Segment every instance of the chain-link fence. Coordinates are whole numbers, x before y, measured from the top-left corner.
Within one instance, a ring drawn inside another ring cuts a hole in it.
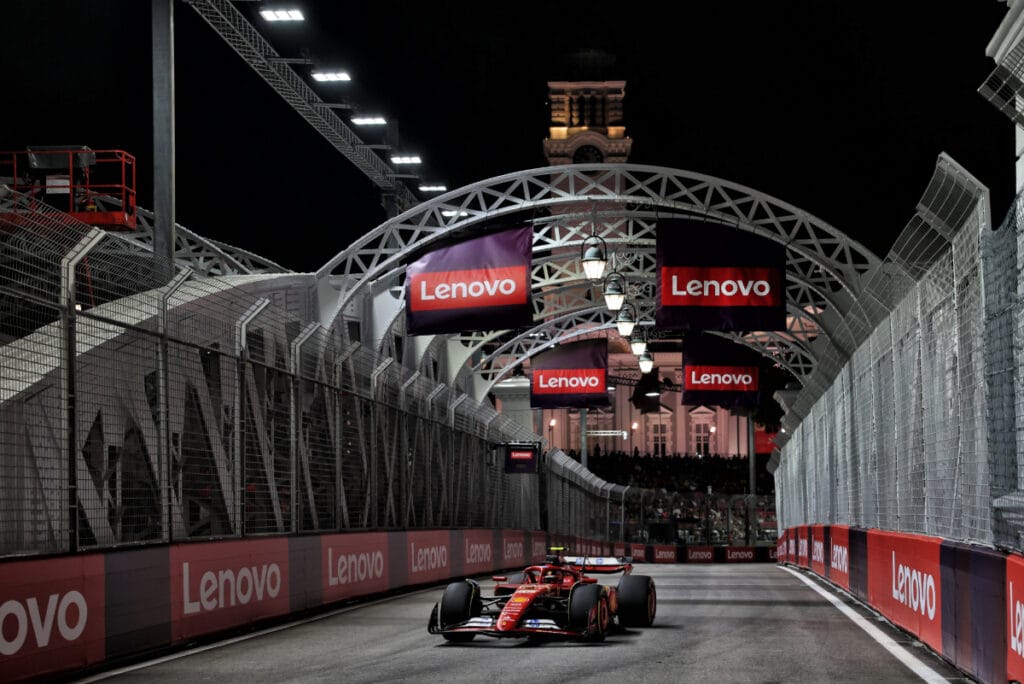
[[[1017,424],[1023,408],[1020,387],[1022,311],[1019,303],[1020,245],[1024,232],[1017,208],[997,230],[990,228],[987,191],[947,159],[943,159],[915,215],[883,266],[897,273],[882,299],[889,313],[862,339],[834,379],[790,433],[774,465],[781,527],[813,523],[845,524],[925,534],[945,538],[1021,549],[1022,511]]]
[[[311,321],[316,299],[310,274],[201,277],[179,267],[168,284],[156,279],[166,271],[143,245],[89,227],[47,207],[28,207],[17,194],[0,196],[0,555],[71,551],[128,544],[337,530],[457,527],[539,527],[538,478],[505,474],[497,444],[537,439],[493,408],[374,353]]]

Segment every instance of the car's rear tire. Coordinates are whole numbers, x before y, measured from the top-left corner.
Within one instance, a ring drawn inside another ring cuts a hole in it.
[[[439,618],[442,629],[467,621],[472,617],[480,616],[481,610],[481,599],[478,585],[467,581],[449,583],[442,596],[439,611]],[[443,633],[443,638],[452,642],[465,642],[472,641],[475,636],[473,632],[456,632],[452,633]]]
[[[653,624],[656,613],[657,602],[654,582],[649,576],[639,575],[624,575],[618,584],[617,591],[619,624],[624,627],[648,627]]]
[[[593,642],[603,642],[610,623],[609,604],[600,584],[576,585],[570,592],[569,603],[569,624],[572,629],[587,632],[586,640]]]

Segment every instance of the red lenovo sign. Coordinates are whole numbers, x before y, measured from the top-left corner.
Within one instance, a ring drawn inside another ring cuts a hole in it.
[[[728,547],[726,550],[726,562],[753,562],[755,559],[755,550],[751,547]]]
[[[661,270],[661,304],[665,306],[708,307],[735,306],[758,307],[775,307],[781,304],[782,292],[771,284],[779,280],[778,269],[760,267],[728,266],[663,266]]]
[[[751,366],[728,366],[686,365],[684,381],[686,390],[703,391],[758,391],[758,368]]]
[[[1024,559],[1014,555],[1009,555],[1006,560],[1006,585],[1005,594],[1007,601],[1007,613],[1006,620],[1008,632],[1006,641],[1007,647],[1007,680],[1024,681]]]
[[[850,591],[850,563],[849,540],[849,528],[845,526],[830,526],[830,540],[828,554],[828,579],[844,589]]]
[[[603,394],[607,392],[606,381],[606,368],[581,368],[579,369],[536,369],[533,373],[533,394]]]
[[[287,613],[290,609],[288,540],[283,538],[260,540],[225,542],[206,544],[185,544],[172,546],[170,551],[173,634],[175,640],[240,625],[262,618]]]
[[[942,605],[940,553],[941,539],[872,530],[868,534],[868,602],[896,624],[910,631],[935,650],[942,652]]]
[[[321,558],[323,565],[322,592],[325,603],[354,596],[383,591],[389,589],[387,533],[325,535],[321,537]]]
[[[17,679],[65,669],[79,668],[105,659],[105,569],[103,555],[87,555],[76,557],[0,564],[0,680]]]
[[[686,548],[687,562],[696,563],[711,563],[714,559],[714,551],[712,546],[689,546]]]
[[[412,275],[409,289],[410,307],[413,312],[439,310],[520,305],[524,303],[529,295],[528,268],[524,265],[516,265],[454,271],[420,272]]]

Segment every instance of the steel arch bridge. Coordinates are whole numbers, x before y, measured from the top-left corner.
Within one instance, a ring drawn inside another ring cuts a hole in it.
[[[704,220],[708,225],[750,232],[786,246],[787,331],[753,331],[721,335],[763,353],[801,380],[812,374],[826,349],[849,353],[847,316],[859,316],[855,304],[882,263],[875,254],[826,222],[790,204],[747,187],[707,175],[672,168],[626,164],[589,164],[548,167],[516,172],[472,184],[423,203],[382,224],[330,260],[316,273],[321,325],[354,334],[344,322],[357,322],[359,341],[383,353],[399,356],[416,368],[428,357],[445,354],[449,382],[468,387],[479,398],[514,367],[553,343],[614,328],[613,315],[604,308],[594,284],[583,275],[578,259],[581,242],[593,233],[606,240],[615,268],[625,275],[641,316],[653,320],[656,226],[660,217],[683,216]],[[533,326],[526,329],[433,337],[404,346],[403,285],[405,268],[415,257],[443,240],[461,238],[490,229],[526,224],[533,226]]]

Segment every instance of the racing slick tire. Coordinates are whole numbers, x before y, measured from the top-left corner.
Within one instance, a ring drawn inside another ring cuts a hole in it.
[[[648,627],[652,625],[655,617],[657,600],[654,582],[649,576],[639,575],[625,575],[620,580],[617,587],[619,624],[624,627]]]
[[[610,625],[610,617],[608,600],[600,585],[592,584],[574,586],[570,593],[569,602],[569,624],[571,629],[586,633],[586,640],[592,642],[599,642],[603,641]]]
[[[466,581],[451,583],[447,586],[440,601],[439,618],[442,628],[463,622],[480,615],[482,609],[479,588],[477,584]],[[442,633],[443,638],[451,642],[468,642],[473,640],[475,634],[471,632],[458,632],[454,633]]]

